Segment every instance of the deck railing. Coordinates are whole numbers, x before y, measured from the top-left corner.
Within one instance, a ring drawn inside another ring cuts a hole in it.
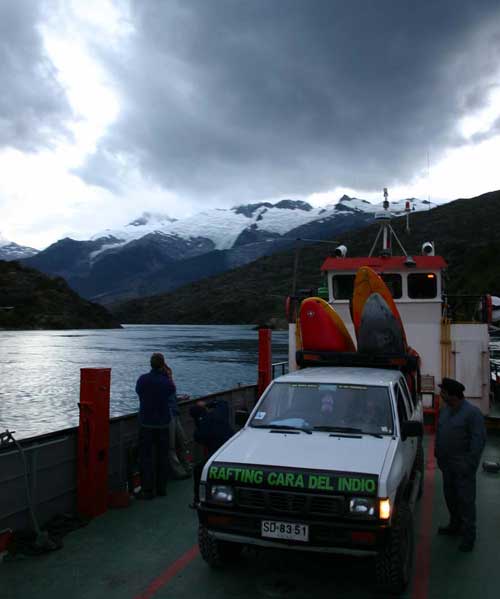
[[[76,509],[77,473],[77,450],[78,426],[18,441],[24,451],[24,458],[14,443],[7,442],[7,437],[0,439],[0,500],[0,532],[6,529],[16,530],[30,527],[31,523],[27,498],[29,496],[39,522],[43,524],[56,514],[73,513]],[[109,448],[108,489],[113,490],[123,489],[129,477],[131,451],[138,445],[138,426],[137,413],[110,418],[110,444]],[[192,440],[194,424],[189,414],[189,409],[198,399],[209,400],[223,399],[228,402],[233,423],[235,411],[241,409],[251,411],[257,398],[257,385],[246,385],[198,398],[179,401],[180,419],[188,438]],[[27,468],[28,494],[26,491],[24,462]]]
[[[452,323],[457,322],[464,322],[485,323],[489,323],[489,316],[488,299],[486,295],[443,295],[443,316],[451,320]]]
[[[273,379],[277,377],[288,373],[288,361],[284,361],[282,362],[277,362],[272,364],[272,368],[271,377]]]

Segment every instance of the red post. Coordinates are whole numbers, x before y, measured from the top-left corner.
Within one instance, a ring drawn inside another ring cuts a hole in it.
[[[78,438],[78,489],[77,504],[79,513],[87,517],[94,517],[106,512],[108,500],[109,425],[109,409],[111,369],[83,368],[81,372],[80,393],[80,416]]]
[[[272,333],[271,329],[265,328],[261,328],[259,331],[259,345],[258,368],[258,397],[260,397],[271,381],[272,358],[271,347]]]

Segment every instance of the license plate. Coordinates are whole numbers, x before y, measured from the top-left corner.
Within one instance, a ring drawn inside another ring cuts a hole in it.
[[[305,542],[309,541],[309,526],[305,524],[292,523],[288,522],[270,521],[262,521],[261,526],[261,533],[262,537],[281,539],[294,540]]]

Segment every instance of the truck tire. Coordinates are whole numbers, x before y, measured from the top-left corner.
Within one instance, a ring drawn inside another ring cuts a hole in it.
[[[241,544],[218,540],[209,534],[207,530],[204,526],[200,525],[198,532],[198,542],[201,556],[211,568],[220,568],[225,564],[235,561],[239,556],[243,547]]]
[[[417,496],[418,500],[422,497],[424,488],[425,462],[425,456],[424,451],[423,444],[421,440],[419,440],[415,461],[414,467],[414,471],[420,473],[420,479],[419,488]]]
[[[376,558],[376,581],[378,589],[388,595],[395,595],[401,593],[409,583],[413,559],[414,545],[413,516],[406,501],[402,501],[396,507],[391,528],[388,532],[388,537],[386,545]]]

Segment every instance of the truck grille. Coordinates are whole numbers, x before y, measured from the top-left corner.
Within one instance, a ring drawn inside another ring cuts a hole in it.
[[[243,488],[236,488],[236,502],[239,507],[248,509],[257,510],[262,509],[284,514],[319,515],[336,516],[342,514],[344,510],[344,498],[337,496],[314,496],[306,494]]]

